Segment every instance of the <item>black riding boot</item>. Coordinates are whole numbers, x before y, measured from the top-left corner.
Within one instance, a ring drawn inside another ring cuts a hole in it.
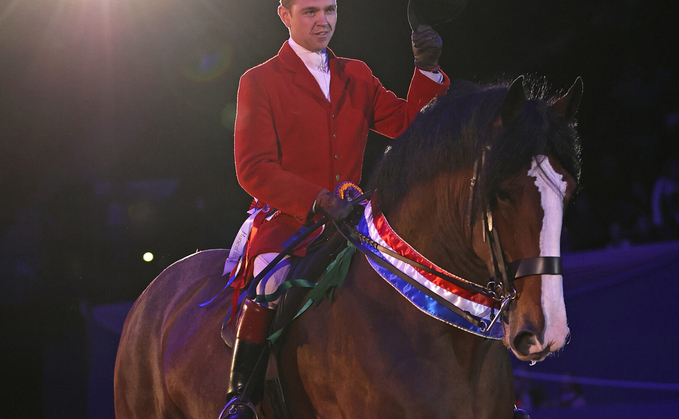
[[[265,372],[267,363],[265,358],[257,365],[260,356],[267,357],[266,338],[271,320],[273,311],[250,300],[245,300],[241,313],[236,326],[236,338],[233,349],[233,353],[227,398],[227,405],[219,419],[251,419],[255,417],[254,403],[258,402],[258,394],[253,390],[260,386]],[[250,385],[250,394],[243,393],[247,384],[250,379],[254,380]]]

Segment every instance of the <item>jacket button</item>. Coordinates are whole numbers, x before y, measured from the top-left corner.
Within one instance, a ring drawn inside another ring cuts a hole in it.
[[[338,158],[338,154],[335,154],[334,157],[337,161]]]
[[[333,138],[336,138],[336,133],[333,133]]]
[[[340,180],[340,176],[338,173],[335,177],[336,181],[339,181]]]

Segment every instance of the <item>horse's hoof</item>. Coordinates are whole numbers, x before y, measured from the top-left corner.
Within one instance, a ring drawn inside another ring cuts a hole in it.
[[[514,412],[513,419],[530,419],[530,417],[527,412],[521,409],[515,409]]]

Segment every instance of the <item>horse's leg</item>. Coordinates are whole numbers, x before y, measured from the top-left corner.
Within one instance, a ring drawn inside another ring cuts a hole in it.
[[[163,372],[162,351],[159,340],[154,339],[153,329],[158,320],[148,310],[144,301],[139,301],[132,309],[127,317],[121,338],[115,366],[115,411],[117,419],[172,418],[185,418],[181,412],[172,400],[165,386],[162,378]]]

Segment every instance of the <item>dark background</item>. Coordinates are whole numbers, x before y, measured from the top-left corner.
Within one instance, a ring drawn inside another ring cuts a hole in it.
[[[289,35],[277,17],[275,0],[0,0],[0,418],[39,417],[86,417],[89,362],[77,362],[88,357],[86,314],[95,306],[133,300],[165,266],[199,249],[229,247],[251,200],[238,186],[233,165],[233,125],[237,84],[242,72],[274,55]],[[436,27],[445,42],[441,66],[450,77],[485,82],[511,79],[521,74],[547,78],[554,93],[568,88],[578,75],[584,78],[585,92],[578,116],[583,146],[582,189],[567,213],[563,251],[570,252],[677,239],[676,226],[648,228],[653,186],[669,157],[678,155],[677,15],[661,1],[603,1],[473,0],[459,19]],[[413,70],[405,0],[338,0],[338,28],[330,45],[337,55],[363,59],[387,87],[404,97]],[[366,176],[388,141],[372,133],[366,156]],[[148,264],[141,259],[144,252],[153,252],[156,258]]]

